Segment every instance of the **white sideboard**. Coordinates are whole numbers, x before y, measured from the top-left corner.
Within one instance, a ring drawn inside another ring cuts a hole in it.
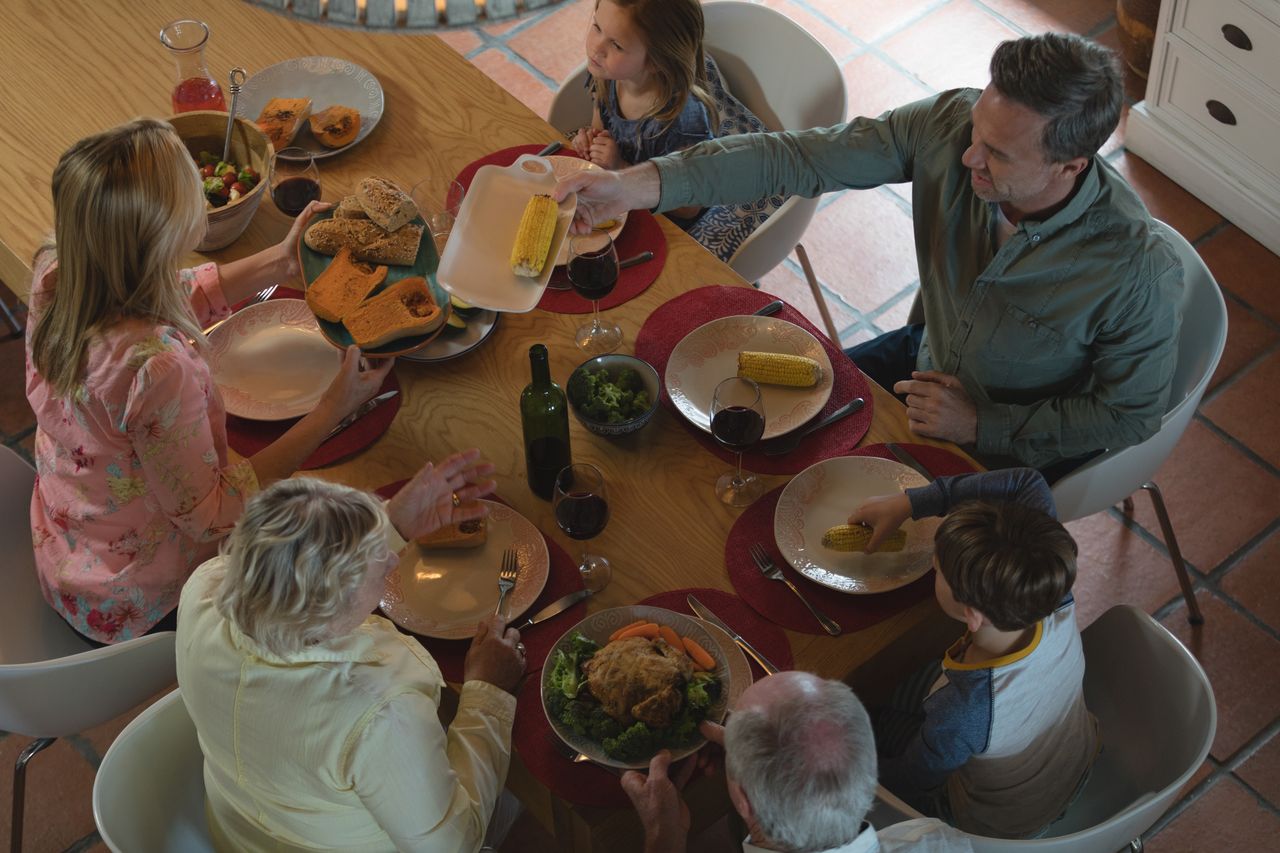
[[[1280,0],[1163,0],[1145,100],[1132,107],[1125,132],[1125,148],[1142,157],[1270,249],[1280,255]]]

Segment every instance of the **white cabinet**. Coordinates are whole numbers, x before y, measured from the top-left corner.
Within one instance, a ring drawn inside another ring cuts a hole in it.
[[[1280,0],[1163,0],[1146,97],[1131,110],[1125,133],[1125,147],[1148,161],[1276,253],[1280,255]]]

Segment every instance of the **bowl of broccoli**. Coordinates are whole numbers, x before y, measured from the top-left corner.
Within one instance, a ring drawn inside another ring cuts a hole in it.
[[[641,358],[615,353],[595,357],[578,366],[571,375],[566,386],[566,393],[574,415],[585,428],[596,434],[610,437],[626,435],[637,431],[650,421],[657,408],[659,392],[659,379],[656,370]]]

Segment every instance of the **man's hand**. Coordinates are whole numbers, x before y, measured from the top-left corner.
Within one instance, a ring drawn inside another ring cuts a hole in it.
[[[597,169],[581,170],[558,181],[552,196],[558,202],[563,201],[570,193],[577,192],[577,206],[572,231],[578,234],[589,233],[597,223],[619,218],[622,214],[632,209],[651,208],[657,205],[660,194],[660,179],[657,169],[652,163],[647,162],[619,171]]]
[[[498,613],[479,623],[477,632],[468,650],[464,663],[464,681],[478,680],[492,684],[514,695],[526,665],[525,654],[518,630],[508,626]]]
[[[882,496],[870,498],[855,508],[847,520],[851,524],[863,524],[873,528],[873,533],[864,550],[867,554],[876,551],[882,541],[901,527],[904,522],[911,517],[911,502],[903,492],[895,495]]]
[[[635,807],[645,832],[645,853],[685,853],[690,822],[690,814],[687,806],[680,797],[679,790],[687,781],[695,766],[694,762],[686,762],[674,781],[667,776],[672,756],[668,750],[662,750],[651,759],[648,776],[630,770],[621,777],[621,785]]]
[[[977,411],[958,377],[934,371],[912,371],[912,379],[895,383],[893,390],[895,394],[906,395],[909,430],[919,435],[952,441],[964,445],[976,443],[977,434]]]
[[[479,450],[475,448],[449,456],[438,464],[426,463],[413,478],[388,502],[386,509],[391,522],[404,539],[411,540],[428,534],[444,526],[482,517],[487,509],[476,500],[493,492],[497,484],[491,477],[495,469],[493,464],[481,461]]]

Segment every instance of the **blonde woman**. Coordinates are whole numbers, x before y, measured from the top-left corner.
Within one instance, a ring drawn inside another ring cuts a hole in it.
[[[347,351],[341,371],[316,408],[282,438],[244,463],[228,463],[224,407],[202,354],[206,342],[200,330],[229,314],[228,306],[265,286],[297,275],[296,243],[316,204],[299,216],[283,243],[238,262],[179,270],[180,260],[193,250],[206,228],[205,204],[195,163],[168,123],[140,119],[79,141],[64,153],[54,173],[55,241],[35,256],[27,350],[27,396],[37,417],[34,453],[39,476],[30,511],[36,562],[46,600],[82,635],[101,644],[127,639],[158,627],[170,627],[182,584],[193,569],[212,554],[257,488],[292,473],[338,421],[377,390],[392,362],[362,373],[357,351]]]
[[[279,481],[253,498],[220,555],[197,569],[182,592],[177,642],[177,676],[205,756],[206,810],[217,850],[475,851],[480,845],[507,772],[517,684],[525,669],[518,633],[495,616],[480,625],[465,662],[465,678],[454,720],[446,732],[436,716],[445,680],[423,646],[382,618],[372,615],[404,541],[484,513],[474,499],[492,490],[491,465],[481,464],[474,449],[426,467],[385,507],[366,493],[312,478]]]

